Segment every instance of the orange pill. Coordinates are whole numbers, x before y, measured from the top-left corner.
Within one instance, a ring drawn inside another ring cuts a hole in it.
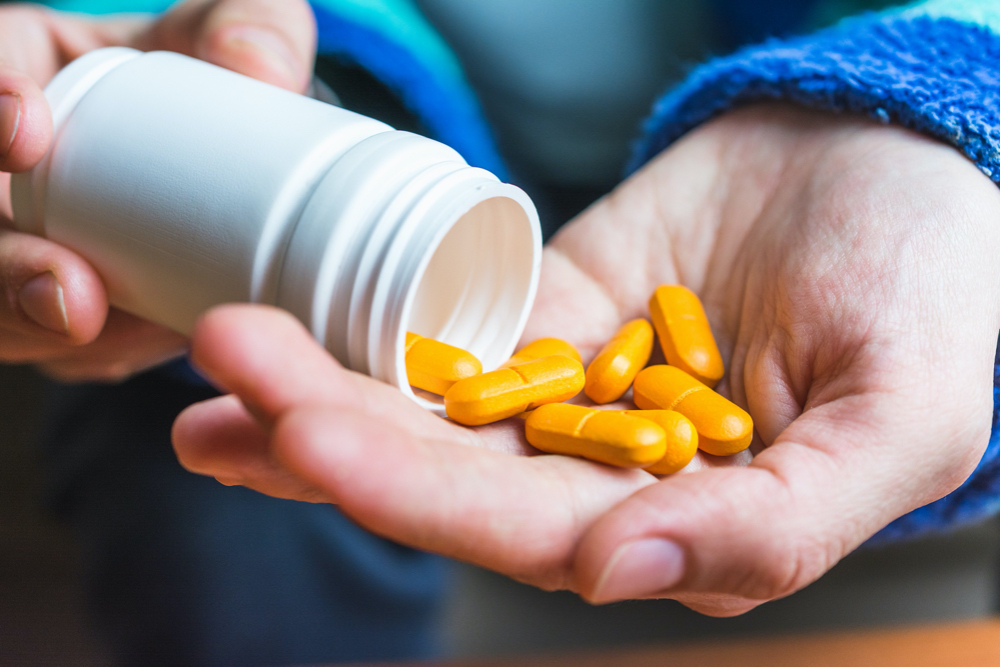
[[[666,436],[662,428],[650,420],[630,416],[620,411],[601,410],[574,405],[557,403],[540,406],[527,418],[525,426],[526,438],[531,445],[547,453],[572,455],[619,467],[643,467],[662,459],[666,449]]]
[[[407,331],[405,342],[405,362],[409,385],[443,396],[455,382],[482,373],[482,363],[472,354],[459,348],[428,338]]]
[[[510,417],[545,404],[562,402],[575,396],[582,390],[585,380],[583,365],[578,362],[562,355],[554,355],[457,381],[444,396],[445,412],[456,422],[466,425],[482,425]]]
[[[618,400],[630,387],[636,375],[646,364],[651,354],[653,343],[653,328],[647,320],[640,318],[628,322],[620,328],[616,334],[602,349],[587,368],[586,375],[585,394],[596,403],[603,404]]]
[[[753,424],[749,415],[739,407],[678,368],[664,365],[654,365],[646,368],[637,375],[633,385],[633,399],[637,406],[644,410],[674,410],[681,413],[692,422],[698,433],[698,447],[709,454],[724,456],[734,454],[747,448],[752,440]]]
[[[698,436],[697,431],[691,421],[675,410],[624,410],[624,414],[650,420],[662,428],[666,436],[666,447],[664,456],[658,461],[651,465],[643,467],[646,471],[659,475],[666,475],[675,473],[685,467],[693,458],[698,448]]]
[[[712,333],[703,307],[697,296],[689,289],[680,285],[662,285],[656,289],[649,303],[651,318],[668,364],[681,369],[710,388],[714,387],[724,374],[722,358]]]
[[[514,354],[508,361],[501,365],[501,369],[537,359],[555,355],[567,356],[582,364],[582,357],[573,345],[561,339],[548,337],[538,339],[526,345]]]

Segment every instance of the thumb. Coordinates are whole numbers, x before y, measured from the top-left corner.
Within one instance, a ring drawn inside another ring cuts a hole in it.
[[[747,469],[717,468],[671,478],[637,492],[595,523],[581,541],[574,563],[581,594],[595,604],[629,598],[670,597],[711,616],[743,613],[761,603],[791,594],[812,582],[889,521],[954,489],[973,469],[988,436],[988,428],[970,438],[967,430],[961,447],[943,419],[935,424],[914,407],[903,409],[898,399],[853,395],[811,409],[798,418]]]
[[[308,3],[303,0],[188,0],[167,13],[139,39],[137,46],[145,50],[162,49],[180,52],[295,92],[304,92],[311,78],[316,44],[315,20]]]

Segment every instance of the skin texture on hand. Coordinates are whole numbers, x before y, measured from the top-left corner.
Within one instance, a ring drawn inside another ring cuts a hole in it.
[[[61,68],[87,51],[119,44],[145,50],[171,50],[191,55],[290,90],[303,91],[311,76],[316,37],[313,16],[305,0],[191,0],[177,5],[156,22],[138,19],[95,20],[28,5],[0,7],[0,173],[0,205],[0,310],[0,362],[34,363],[47,374],[66,381],[118,380],[184,352],[188,341],[177,333],[110,307],[101,277],[83,258],[50,241],[14,231],[9,193],[10,173],[28,170],[44,156],[52,136],[51,113],[41,90]]]
[[[424,413],[394,389],[342,368],[288,316],[262,307],[226,306],[203,317],[193,338],[193,360],[230,395],[190,407],[175,423],[174,442],[180,461],[191,470],[282,497],[334,503],[365,528],[410,545],[469,561],[545,589],[570,588],[592,602],[667,596],[710,615],[732,615],[801,589],[891,520],[950,492],[972,472],[987,444],[992,414],[992,365],[1000,322],[1000,273],[995,270],[1000,244],[1000,192],[955,150],[897,128],[777,106],[758,106],[731,113],[691,133],[567,226],[546,249],[538,300],[523,340],[555,335],[578,345],[586,363],[623,322],[643,315],[656,285],[681,282],[700,294],[729,371],[717,388],[753,415],[757,429],[750,465],[722,465],[703,455],[683,473],[660,480],[642,471],[614,469],[583,460],[535,454],[523,440],[521,419],[469,430]]]

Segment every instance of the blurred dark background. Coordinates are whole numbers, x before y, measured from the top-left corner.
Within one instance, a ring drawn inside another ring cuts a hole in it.
[[[630,602],[595,609],[569,593],[545,593],[471,567],[460,566],[447,614],[446,634],[456,656],[491,656],[625,645],[646,645],[716,636],[774,635],[835,628],[858,628],[983,617],[993,613],[997,595],[998,526],[994,521],[949,535],[852,555],[820,581],[796,595],[733,619],[706,619],[668,601]],[[72,536],[45,512],[41,456],[33,442],[40,421],[41,381],[29,368],[0,366],[0,665],[55,665],[70,667],[109,664],[109,654],[89,628],[83,596],[77,584],[78,558]]]
[[[44,491],[39,453],[35,446],[35,433],[39,425],[41,401],[41,380],[29,367],[0,366],[0,665],[65,665],[69,667],[108,664],[107,656],[89,631],[82,594],[76,582],[78,569],[77,554],[71,535],[46,514],[42,502]]]

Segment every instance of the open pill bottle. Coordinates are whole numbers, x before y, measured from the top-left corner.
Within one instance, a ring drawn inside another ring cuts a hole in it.
[[[15,223],[21,231],[41,235],[78,252],[100,272],[113,306],[189,334],[198,316],[214,305],[230,302],[268,303],[291,311],[343,365],[396,386],[429,409],[442,413],[440,402],[414,395],[407,384],[403,347],[406,330],[471,351],[491,370],[508,358],[521,334],[535,295],[541,258],[541,234],[535,207],[521,190],[469,165],[451,148],[346,110],[274,87],[182,55],[114,47],[90,52],[63,69],[44,90],[53,112],[54,138],[48,154],[32,171],[12,177],[11,190]]]

